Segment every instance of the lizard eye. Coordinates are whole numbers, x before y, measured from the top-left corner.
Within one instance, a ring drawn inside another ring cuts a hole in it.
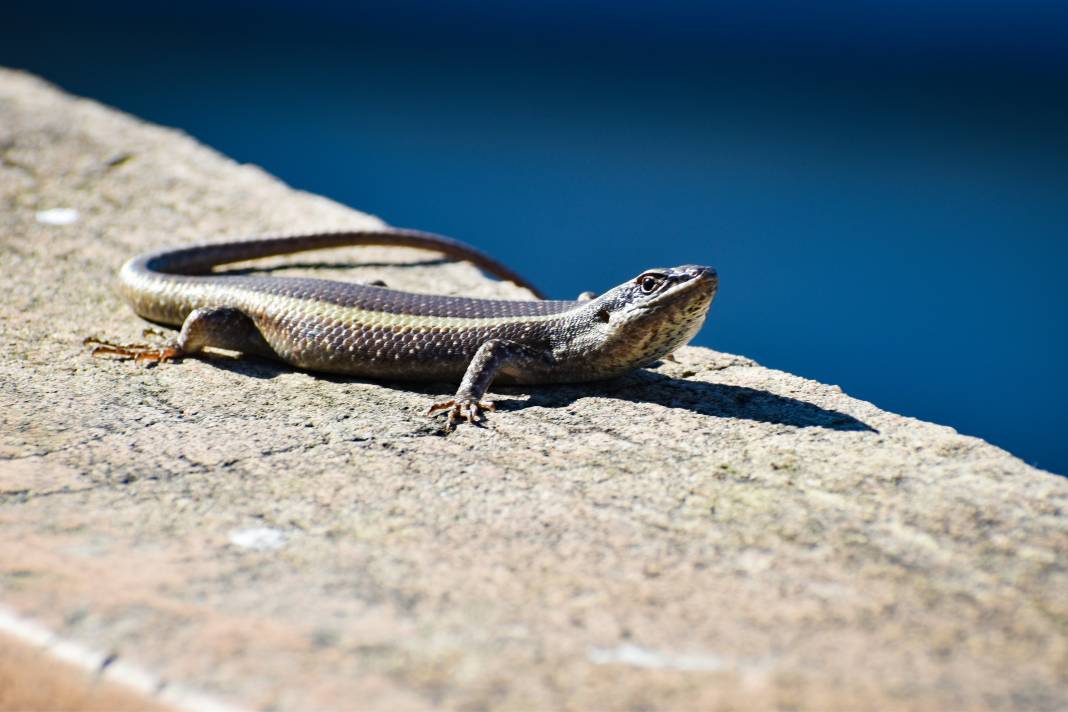
[[[638,283],[641,289],[644,294],[650,294],[658,288],[664,279],[656,275],[648,274],[638,278]]]

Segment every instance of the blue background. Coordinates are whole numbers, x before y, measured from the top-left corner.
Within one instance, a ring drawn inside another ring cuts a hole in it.
[[[887,409],[946,424],[997,443],[1038,466],[1068,473],[1068,443],[1063,432],[1068,294],[1064,279],[1068,218],[1068,3],[1038,1],[779,3],[498,2],[314,3],[227,1],[208,3],[27,3],[6,10],[0,30],[0,63],[32,70],[68,89],[164,124],[177,126],[238,160],[258,164],[292,184],[382,216],[391,223],[446,233],[474,243],[513,265],[556,298],[605,289],[649,267],[696,262],[718,267],[722,290],[696,343],[750,356],[765,364],[831,383]]]

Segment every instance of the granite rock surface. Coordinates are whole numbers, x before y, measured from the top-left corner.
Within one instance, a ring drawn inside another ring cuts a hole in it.
[[[604,384],[495,390],[500,408],[485,428],[462,427],[447,438],[423,410],[454,391],[453,383],[411,386],[314,375],[266,361],[219,357],[151,368],[90,357],[80,344],[89,335],[139,342],[144,325],[114,292],[114,274],[124,259],[146,250],[222,236],[378,224],[378,219],[288,187],[254,166],[237,164],[184,135],[68,95],[23,72],[0,71],[0,532],[0,603],[78,641],[237,706],[271,709],[565,708],[656,709],[1065,709],[1068,705],[1068,479],[1034,469],[1005,451],[948,428],[889,413],[829,386],[705,348],[684,348],[673,362]],[[488,280],[472,267],[411,250],[364,248],[303,255],[267,265],[278,273],[386,281],[393,287],[446,293],[523,297],[522,289]]]

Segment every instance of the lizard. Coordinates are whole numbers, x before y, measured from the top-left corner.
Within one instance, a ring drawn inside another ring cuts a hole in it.
[[[142,254],[127,261],[119,272],[119,290],[138,315],[154,323],[180,328],[176,336],[160,344],[118,344],[87,337],[93,355],[109,355],[144,362],[163,362],[202,354],[205,347],[276,359],[300,369],[386,380],[460,381],[454,398],[430,405],[427,415],[447,412],[446,433],[461,422],[482,423],[495,404],[483,399],[493,381],[517,384],[567,383],[608,379],[657,362],[691,340],[703,324],[719,286],[714,268],[697,265],[650,269],[598,296],[586,292],[575,300],[548,300],[520,275],[479,250],[460,241],[429,233],[392,227],[269,236],[203,244]],[[382,285],[293,277],[214,273],[217,266],[270,256],[351,245],[383,245],[421,248],[471,262],[486,272],[528,289],[537,300],[480,299],[398,291]]]

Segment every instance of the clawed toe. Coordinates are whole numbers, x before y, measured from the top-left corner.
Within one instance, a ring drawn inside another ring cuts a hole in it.
[[[470,399],[455,399],[433,404],[429,409],[426,415],[431,416],[437,413],[448,411],[445,432],[453,431],[457,424],[465,420],[474,425],[478,425],[485,421],[485,411],[495,411],[495,404],[491,402],[482,402]]]
[[[83,344],[91,347],[90,355],[95,356],[112,356],[122,359],[131,359],[138,363],[160,363],[180,357],[182,354],[181,350],[173,346],[145,344],[130,344],[120,345],[91,337],[83,339]]]

